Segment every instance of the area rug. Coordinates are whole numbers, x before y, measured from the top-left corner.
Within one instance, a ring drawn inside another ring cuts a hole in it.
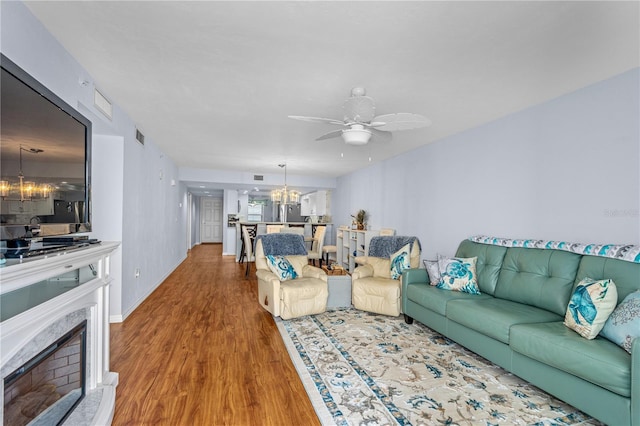
[[[400,317],[395,318],[349,309],[335,309],[319,315],[276,321],[285,343],[322,424],[329,425],[483,425],[505,424],[526,425],[600,425],[600,423],[574,408],[560,401],[417,322],[408,326]]]

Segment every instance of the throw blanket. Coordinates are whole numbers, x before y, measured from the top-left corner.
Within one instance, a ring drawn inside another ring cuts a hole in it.
[[[640,263],[640,246],[634,245],[591,244],[572,243],[568,242],[543,240],[523,239],[510,239],[482,236],[473,236],[468,239],[474,242],[509,247],[518,247],[562,250],[580,254],[613,258],[627,261],[635,263]]]
[[[420,242],[418,238],[413,236],[376,236],[371,239],[369,246],[369,256],[383,258],[387,258],[407,244],[412,244],[416,240],[421,251]]]
[[[304,242],[303,235],[282,233],[271,234],[260,235],[256,237],[262,241],[263,249],[265,256],[270,255],[279,255],[283,256],[290,255],[308,255]]]

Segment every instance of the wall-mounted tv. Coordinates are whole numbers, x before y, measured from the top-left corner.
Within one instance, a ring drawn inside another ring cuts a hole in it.
[[[0,112],[0,239],[9,247],[18,247],[13,243],[29,241],[35,238],[73,234],[91,231],[90,208],[91,122],[77,111],[5,56],[1,54]]]

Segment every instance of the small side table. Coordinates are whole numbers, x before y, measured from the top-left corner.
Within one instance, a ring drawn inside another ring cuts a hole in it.
[[[346,307],[351,307],[351,289],[352,285],[351,280],[351,276],[347,274],[343,275],[328,275],[327,278],[329,294],[327,304],[327,308]]]

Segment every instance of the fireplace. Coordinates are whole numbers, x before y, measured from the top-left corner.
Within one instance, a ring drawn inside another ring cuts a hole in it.
[[[65,420],[85,396],[86,388],[87,321],[86,319],[4,378],[4,417],[3,422],[4,426],[41,425],[59,425]]]
[[[48,292],[49,298],[38,297],[37,302],[0,319],[0,379],[0,393],[4,397],[0,406],[0,426],[22,424],[28,420],[17,421],[12,417],[18,408],[30,400],[29,407],[37,405],[40,409],[27,410],[30,417],[36,417],[29,425],[54,425],[62,423],[76,425],[110,425],[113,417],[118,374],[109,369],[109,312],[110,286],[113,279],[110,273],[111,255],[119,243],[103,243],[50,256],[37,256],[27,259],[8,259],[5,265],[0,265],[0,299],[22,289],[32,289],[31,293],[40,293],[63,282],[71,274],[81,277],[88,276],[88,280],[81,279],[66,292]],[[53,283],[42,290],[38,284],[44,281]],[[43,394],[47,396],[38,400],[33,394]],[[41,375],[48,379],[42,382]]]

